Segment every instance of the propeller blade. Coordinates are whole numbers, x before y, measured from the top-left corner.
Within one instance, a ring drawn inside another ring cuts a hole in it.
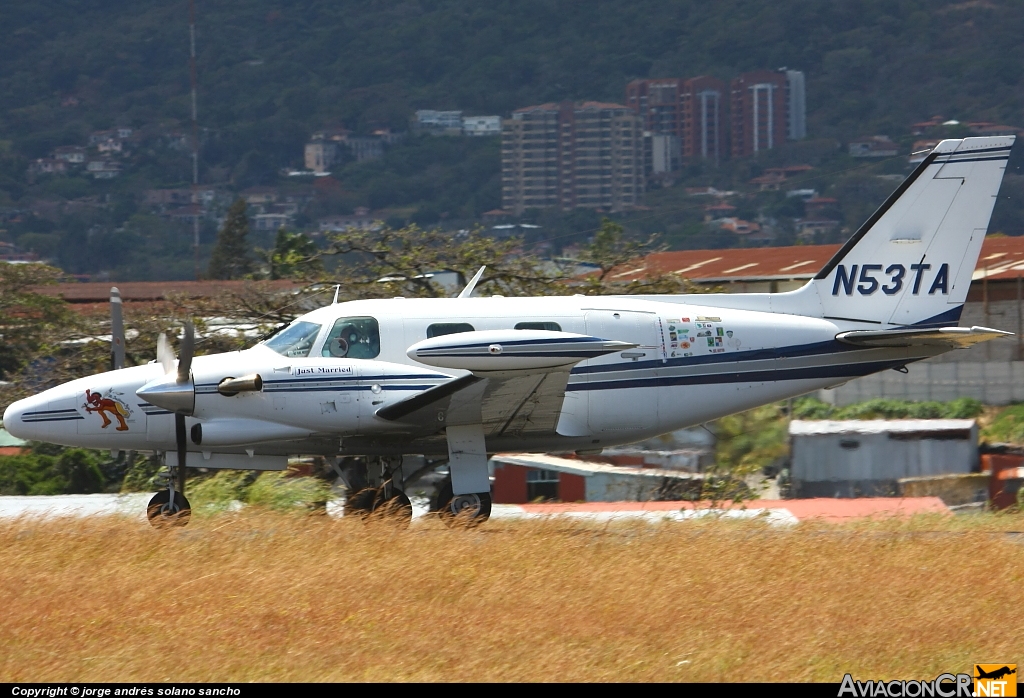
[[[190,378],[190,372],[194,349],[195,338],[194,335],[194,326],[191,320],[185,322],[184,331],[180,346],[181,352],[177,369],[177,383],[182,384],[188,382]]]
[[[185,415],[176,412],[175,417],[175,427],[178,463],[177,476],[178,476],[177,489],[184,497],[187,442]]]
[[[122,300],[118,288],[112,287],[110,291],[111,315],[111,370],[117,370],[123,368],[125,359],[125,342],[122,309]]]
[[[158,336],[157,343],[157,360],[162,366],[166,374],[170,374],[173,371],[175,358],[172,348],[166,334],[162,333]]]

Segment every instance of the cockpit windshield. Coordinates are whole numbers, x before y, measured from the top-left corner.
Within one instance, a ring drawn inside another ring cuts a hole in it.
[[[305,321],[298,321],[264,342],[265,346],[286,357],[307,357],[309,354],[322,326],[318,324]]]

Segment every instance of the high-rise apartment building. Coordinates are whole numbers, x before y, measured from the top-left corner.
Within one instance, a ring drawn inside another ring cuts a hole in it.
[[[799,140],[806,137],[806,114],[805,81],[803,72],[783,69],[786,79],[787,121],[787,135],[790,140]]]
[[[731,82],[730,89],[731,152],[734,157],[749,156],[778,146],[785,140],[798,140],[806,136],[806,110],[804,76],[802,71],[783,70],[777,71],[758,71],[742,74]]]
[[[653,133],[682,137],[683,119],[681,99],[684,88],[684,80],[676,78],[634,80],[626,85],[626,105],[642,118],[644,130]]]
[[[681,100],[683,117],[682,122],[683,130],[681,135],[682,147],[682,157],[690,159],[700,159],[711,160],[717,163],[726,157],[728,151],[726,144],[728,125],[726,106],[728,95],[725,83],[710,76],[699,76],[686,81]]]
[[[644,190],[642,129],[640,119],[628,108],[622,105],[593,102],[567,103],[550,103],[516,110],[502,125],[502,207],[517,214],[528,208],[558,207],[567,210],[579,207],[619,211],[638,205]]]
[[[728,127],[726,104],[728,97],[725,84],[715,78],[702,76],[685,80],[678,78],[635,80],[626,86],[626,104],[641,117],[645,131],[653,135],[671,135],[678,138],[682,158],[701,158],[719,161],[727,155],[726,138]]]
[[[756,71],[743,74],[733,80],[730,86],[731,126],[731,152],[734,157],[746,157],[773,148],[783,143],[787,136],[786,103],[786,75],[772,71]]]

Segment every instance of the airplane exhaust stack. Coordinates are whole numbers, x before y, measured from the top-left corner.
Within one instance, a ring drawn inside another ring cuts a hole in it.
[[[221,395],[230,397],[236,395],[241,392],[258,392],[262,391],[263,385],[263,378],[258,374],[251,374],[246,376],[235,378],[231,377],[225,378],[218,384],[217,390]]]

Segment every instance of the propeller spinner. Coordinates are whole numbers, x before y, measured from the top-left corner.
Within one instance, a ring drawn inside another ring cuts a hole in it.
[[[164,369],[165,376],[149,382],[136,391],[137,396],[150,403],[171,411],[179,415],[191,415],[195,407],[195,386],[191,374],[191,366],[194,350],[194,327],[192,321],[186,321],[181,344],[181,355],[175,371],[175,358],[166,335],[161,334],[157,343],[157,359]]]

